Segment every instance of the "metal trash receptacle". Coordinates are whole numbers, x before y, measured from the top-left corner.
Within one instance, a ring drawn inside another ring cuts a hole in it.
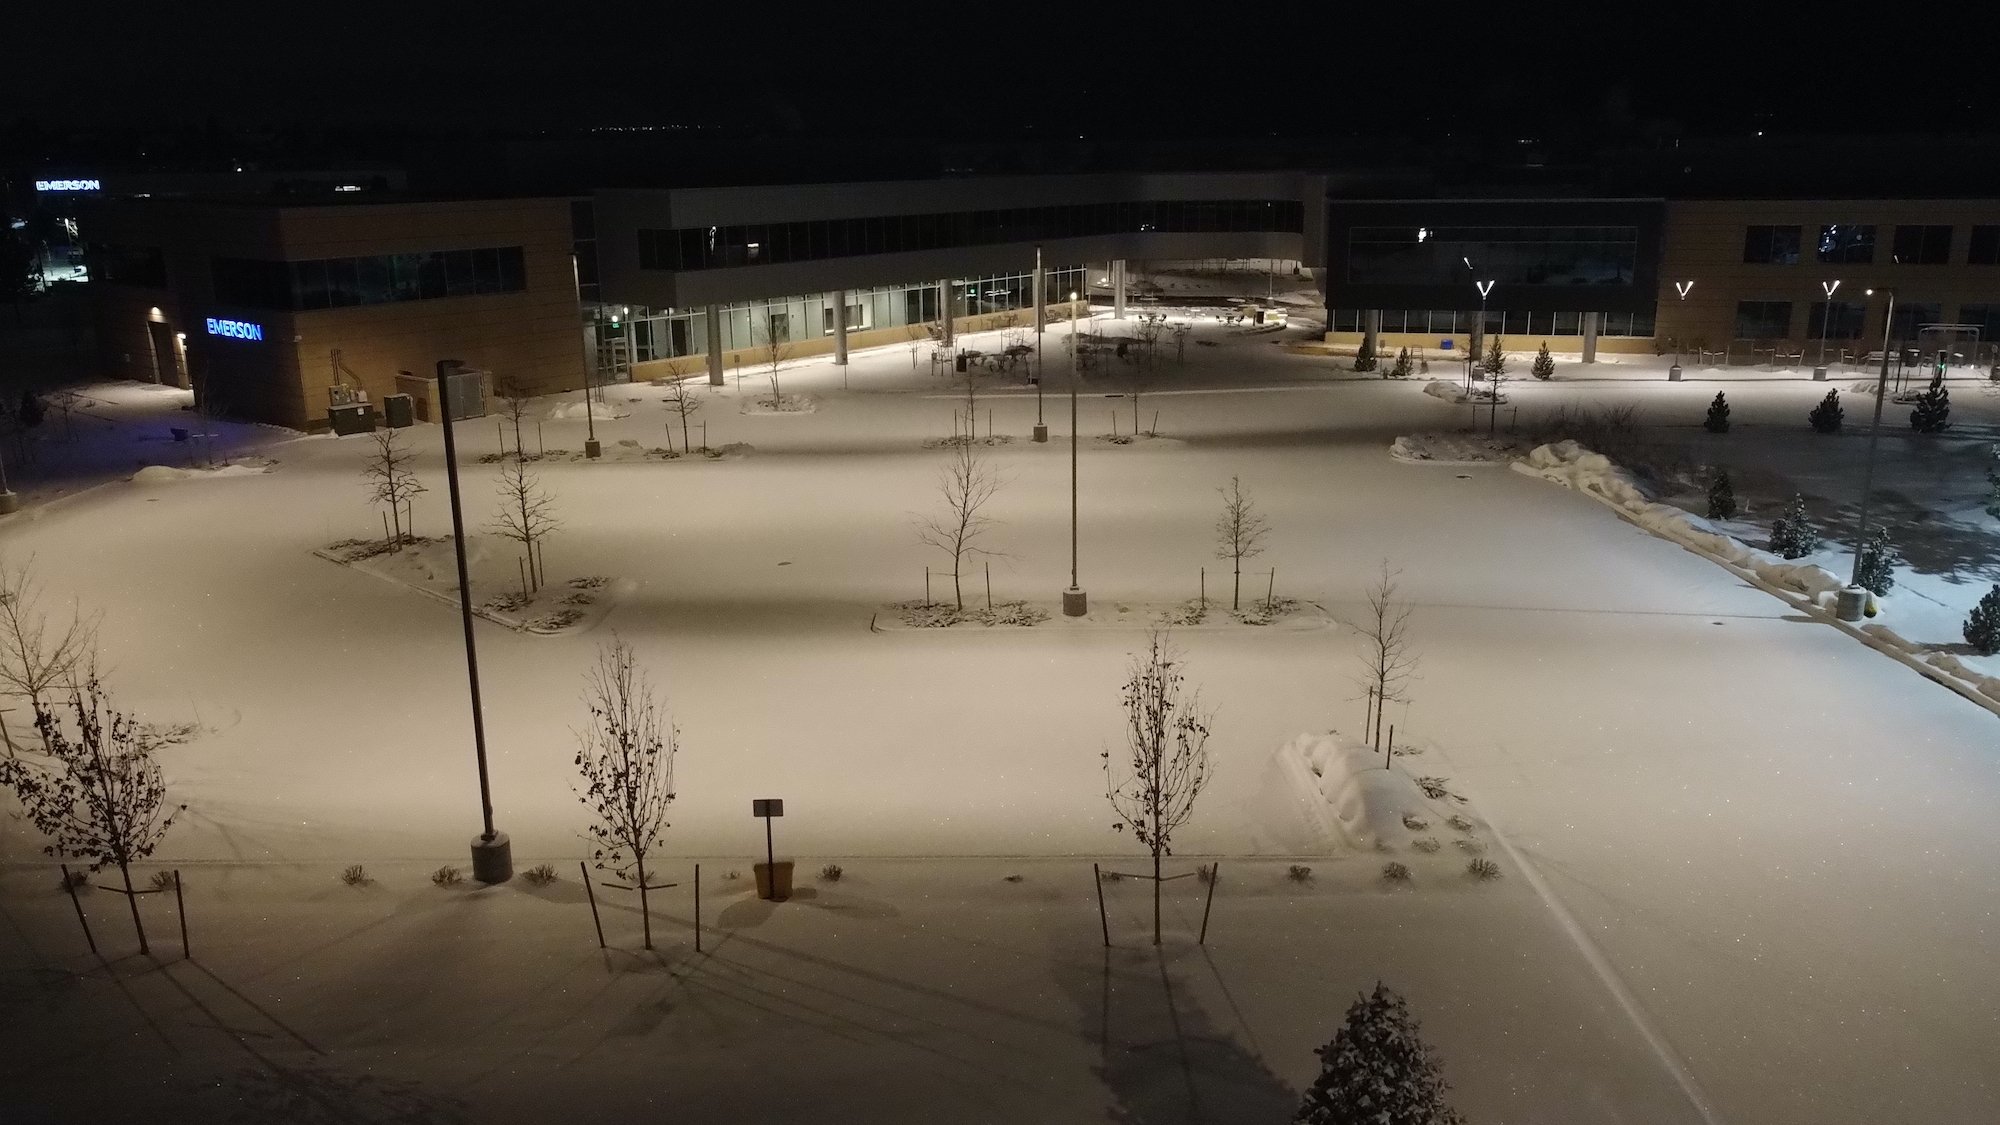
[[[385,424],[391,428],[402,428],[412,426],[415,420],[414,398],[407,392],[385,396],[383,402]]]

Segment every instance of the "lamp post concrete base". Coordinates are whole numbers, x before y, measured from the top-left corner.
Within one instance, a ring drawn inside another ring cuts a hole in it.
[[[1088,614],[1088,607],[1087,594],[1081,588],[1071,588],[1065,590],[1063,594],[1063,612],[1066,617],[1080,617]]]
[[[1813,379],[1816,381],[1826,381],[1828,377],[1828,369],[1826,365],[1820,364],[1813,369]]]
[[[1682,367],[1678,362],[1670,366],[1668,373],[1668,380],[1676,382],[1682,381],[1682,375],[1683,371]]]
[[[19,510],[19,499],[18,494],[10,490],[0,490],[0,515],[13,513]]]
[[[1862,588],[1850,586],[1836,592],[1835,615],[1839,620],[1851,622],[1861,620],[1865,613],[1868,591]]]
[[[513,874],[510,838],[504,833],[496,832],[491,839],[481,836],[474,838],[471,843],[472,872],[474,880],[487,884],[498,884],[510,880]]]
[[[601,442],[595,439],[588,439],[585,444],[585,455],[587,459],[598,459],[601,455]]]
[[[1033,428],[1032,440],[1037,443],[1046,443],[1048,440],[1048,429],[1046,425],[1038,423]]]

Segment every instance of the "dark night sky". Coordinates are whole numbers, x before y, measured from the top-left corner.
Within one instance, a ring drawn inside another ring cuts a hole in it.
[[[1036,5],[833,1],[804,5],[660,2],[643,5],[498,2],[298,5],[219,0],[189,6],[121,0],[73,6],[45,1],[25,17],[26,64],[0,70],[0,121],[22,116],[48,126],[381,124],[453,129],[687,122],[757,128],[936,136],[1000,128],[1066,129],[1077,115],[1068,97],[1126,109],[1118,124],[1090,121],[1093,132],[1228,134],[1257,128],[1298,134],[1415,132],[1434,127],[1523,133],[1568,124],[1577,130],[1621,114],[1678,120],[1696,132],[1992,129],[1994,74],[1989,22],[1877,37],[1862,16],[1836,6],[1724,7],[1614,3],[1578,7],[1480,5],[1481,22],[1452,8],[1319,3],[1101,6],[1061,17]]]

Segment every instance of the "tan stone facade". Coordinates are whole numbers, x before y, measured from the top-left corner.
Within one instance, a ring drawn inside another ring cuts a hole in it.
[[[93,238],[112,245],[157,247],[165,253],[165,289],[110,283],[96,286],[101,361],[113,377],[199,386],[230,414],[302,429],[324,428],[331,386],[360,386],[374,403],[395,392],[398,371],[428,374],[438,359],[456,358],[542,393],[582,385],[584,336],[576,298],[569,203],[564,198],[436,202],[376,202],[298,206],[166,201],[122,201],[89,218]],[[224,304],[215,296],[215,258],[294,262],[520,246],[522,289],[311,310]],[[209,333],[209,319],[255,324],[263,338],[251,340]]]

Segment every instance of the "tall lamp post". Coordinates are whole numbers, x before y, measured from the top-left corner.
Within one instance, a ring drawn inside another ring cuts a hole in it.
[[[1079,379],[1076,332],[1078,292],[1072,290],[1070,294],[1071,310],[1070,352],[1071,358],[1070,386],[1071,442],[1071,539],[1072,555],[1071,584],[1063,593],[1063,611],[1066,617],[1081,617],[1088,613],[1087,595],[1079,585],[1078,554],[1078,386]]]
[[[1034,298],[1041,304],[1035,311],[1035,320],[1037,327],[1035,346],[1035,380],[1037,392],[1037,421],[1032,432],[1032,440],[1038,443],[1047,443],[1047,429],[1043,414],[1043,339],[1045,326],[1047,298],[1045,291],[1046,282],[1041,247],[1037,244],[1033,290]]]
[[[1495,284],[1494,280],[1475,281],[1475,287],[1479,292],[1481,300],[1479,315],[1477,337],[1472,337],[1467,357],[1467,380],[1466,389],[1469,400],[1471,392],[1472,373],[1483,338],[1486,324],[1487,300]],[[1465,259],[1469,268],[1469,259]]]
[[[586,407],[587,437],[585,452],[587,458],[595,459],[600,456],[601,447],[594,434],[594,419],[591,408],[591,397],[592,387],[591,374],[595,364],[595,356],[591,354],[590,346],[587,342],[584,349],[583,379],[584,399]],[[580,265],[577,255],[572,253],[573,283],[579,308],[582,304],[580,284]],[[597,341],[601,332],[602,312],[601,306],[592,308],[592,326],[591,341]]]
[[[476,760],[482,810],[483,832],[470,843],[473,877],[479,882],[495,884],[507,881],[512,875],[510,839],[495,828],[487,762],[473,620],[455,450],[450,385],[452,375],[460,369],[456,361],[440,360],[436,365],[440,419],[442,426],[466,662],[469,682]]]
[[[1680,381],[1682,377],[1682,334],[1685,330],[1686,319],[1685,302],[1694,284],[1693,280],[1675,281],[1675,287],[1680,300],[1681,322],[1674,336],[1675,357],[1668,373],[1668,381]]]
[[[1836,614],[1842,620],[1857,620],[1862,616],[1866,595],[1859,585],[1861,565],[1869,530],[1870,505],[1878,439],[1889,371],[1890,342],[1896,301],[1895,289],[1886,289],[1887,301],[1884,317],[1880,370],[1866,455],[1863,481],[1859,504],[1858,522],[1854,552],[1854,564],[1848,587],[1837,593]],[[1872,296],[1876,290],[1868,289],[1865,294]]]
[[[1831,302],[1834,294],[1842,283],[1839,279],[1823,281],[1822,286],[1825,296],[1818,356],[1813,376],[1816,381],[1825,381],[1829,372],[1826,363],[1826,344],[1831,315]]]

